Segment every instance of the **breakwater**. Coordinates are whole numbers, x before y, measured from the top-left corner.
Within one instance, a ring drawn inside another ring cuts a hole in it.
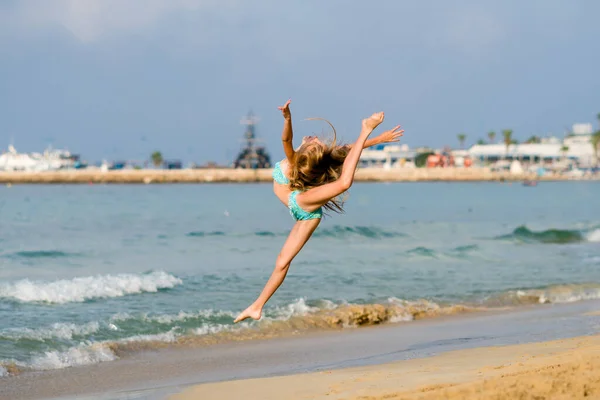
[[[243,183],[266,182],[272,181],[272,169],[261,169],[253,170],[221,168],[223,169],[197,169],[163,170],[144,169],[140,170],[120,170],[104,171],[96,169],[47,171],[41,172],[0,172],[0,183],[5,184],[78,184],[101,183],[124,184],[189,183]],[[568,180],[574,178],[562,175],[548,175],[538,178],[533,174],[511,174],[507,172],[494,172],[487,168],[403,168],[385,170],[380,168],[362,168],[356,173],[355,182],[406,182],[429,181],[453,181],[457,182],[474,181],[519,181],[528,179],[549,180]]]

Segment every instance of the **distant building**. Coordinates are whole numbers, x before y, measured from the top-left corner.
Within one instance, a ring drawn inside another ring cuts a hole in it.
[[[380,145],[365,149],[362,152],[359,163],[359,167],[379,167],[389,169],[389,168],[414,167],[414,160],[416,156],[416,151],[409,149],[408,145],[403,144],[401,145]]]
[[[583,167],[591,167],[594,162],[594,153],[591,142],[593,129],[591,124],[574,124],[571,133],[562,140],[558,138],[554,137],[542,139],[541,143],[523,144],[512,144],[507,147],[504,143],[476,145],[472,146],[468,151],[470,156],[482,163],[494,162],[502,159],[507,160],[517,160],[532,163],[549,164],[554,163],[560,160],[570,160]]]
[[[586,135],[592,135],[593,133],[593,128],[591,123],[577,123],[579,124],[574,124],[572,127],[572,134],[575,135],[585,136]]]

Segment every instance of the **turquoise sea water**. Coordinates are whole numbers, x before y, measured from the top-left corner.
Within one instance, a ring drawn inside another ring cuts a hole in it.
[[[583,301],[600,297],[600,183],[589,182],[545,183],[529,188],[519,184],[475,183],[354,184],[344,214],[326,218],[293,264],[285,282],[269,303],[263,321],[232,326],[232,319],[256,297],[272,271],[276,257],[293,223],[288,210],[275,199],[270,185],[154,185],[26,186],[0,187],[0,366],[0,376],[12,369],[50,369],[112,361],[120,356],[112,344],[171,342],[225,332],[244,338],[249,332],[268,331],[277,321],[280,330],[288,320],[304,321],[303,329],[322,325],[325,315],[343,311],[345,304],[380,305],[389,311],[386,323],[409,322],[419,311],[432,313],[459,305],[469,307],[514,307],[534,303]],[[298,323],[288,328],[298,330]]]

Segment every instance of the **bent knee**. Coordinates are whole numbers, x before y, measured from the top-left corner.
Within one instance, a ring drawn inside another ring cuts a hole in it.
[[[275,268],[278,270],[287,270],[289,267],[291,262],[285,259],[284,258],[282,255],[279,255],[276,261]]]

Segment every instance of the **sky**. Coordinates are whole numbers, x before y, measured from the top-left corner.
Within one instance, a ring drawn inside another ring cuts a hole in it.
[[[272,1],[267,0],[0,0],[0,150],[12,143],[20,151],[42,151],[48,144],[77,153],[89,161],[125,159],[145,161],[154,150],[161,151],[166,159],[180,159],[186,162],[232,162],[240,149],[244,126],[239,122],[251,109],[258,118],[257,132],[275,161],[283,157],[280,138],[283,117],[276,108],[290,98],[296,137],[329,132],[322,122],[303,120],[309,117],[325,117],[334,124],[342,141],[355,141],[362,119],[377,111],[386,111],[386,120],[377,132],[400,124],[406,130],[402,142],[411,146],[458,146],[457,134],[466,133],[468,145],[486,137],[489,130],[513,129],[516,139],[553,134],[562,136],[573,123],[595,123],[600,109],[600,2],[593,0],[371,0],[367,1],[333,0]]]

